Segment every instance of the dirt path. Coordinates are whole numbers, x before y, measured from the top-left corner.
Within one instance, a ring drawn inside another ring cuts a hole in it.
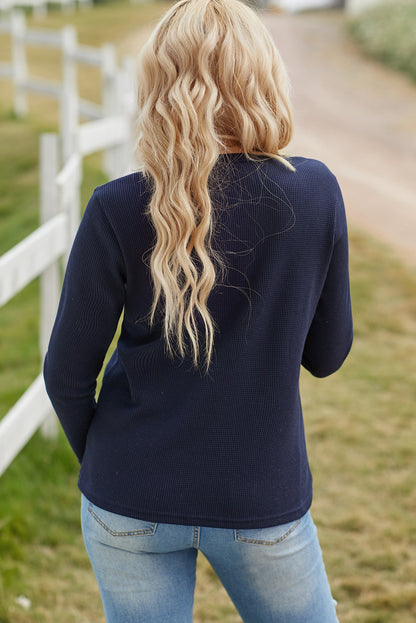
[[[416,267],[416,86],[404,77],[362,57],[343,31],[343,13],[327,11],[294,15],[266,14],[264,18],[273,35],[289,71],[293,88],[296,130],[289,152],[322,159],[337,176],[343,190],[349,222],[392,246],[403,259]]]

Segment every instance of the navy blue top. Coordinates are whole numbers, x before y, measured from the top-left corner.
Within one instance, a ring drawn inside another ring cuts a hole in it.
[[[295,173],[271,158],[247,159],[244,154],[221,154],[210,180],[215,214],[214,244],[222,253],[229,268],[222,282],[216,285],[209,298],[209,308],[218,327],[214,358],[208,376],[192,368],[190,360],[171,360],[165,355],[160,326],[150,329],[146,320],[153,300],[148,258],[154,241],[154,230],[145,212],[152,192],[142,173],[134,173],[97,188],[90,199],[72,249],[64,281],[62,296],[44,367],[46,387],[65,432],[81,464],[79,484],[83,493],[96,505],[122,515],[159,522],[229,528],[261,528],[296,520],[308,510],[312,497],[312,481],[308,463],[299,390],[300,364],[316,376],[326,376],[339,369],[352,344],[352,323],[349,285],[347,224],[341,193],[335,177],[321,161],[292,157]],[[95,402],[96,380],[124,309],[119,343],[106,369],[101,392]]]

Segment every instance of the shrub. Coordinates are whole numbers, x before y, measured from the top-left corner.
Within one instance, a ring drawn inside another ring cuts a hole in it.
[[[396,0],[395,2],[382,5],[369,10],[360,15],[349,22],[349,30],[362,47],[364,51],[394,69],[405,73],[416,82],[416,0]]]

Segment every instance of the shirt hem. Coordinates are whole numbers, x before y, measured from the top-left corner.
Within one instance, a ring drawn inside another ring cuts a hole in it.
[[[79,483],[79,487],[84,496],[95,505],[104,510],[128,517],[144,521],[155,523],[162,523],[180,525],[220,528],[225,529],[256,529],[267,528],[295,521],[303,517],[310,508],[312,503],[312,494],[310,494],[305,502],[295,510],[288,511],[271,516],[250,518],[225,518],[201,516],[196,515],[190,516],[185,516],[173,513],[161,512],[129,507],[112,501],[105,500],[91,492],[90,492]]]

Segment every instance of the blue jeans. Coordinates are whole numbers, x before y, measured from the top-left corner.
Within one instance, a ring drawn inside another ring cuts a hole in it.
[[[264,529],[226,529],[158,523],[133,519],[103,510],[82,497],[82,524],[84,541],[97,579],[107,623],[191,623],[198,549],[205,555],[228,593],[245,623],[336,623],[335,603],[332,599],[314,523],[309,512],[295,522]]]

